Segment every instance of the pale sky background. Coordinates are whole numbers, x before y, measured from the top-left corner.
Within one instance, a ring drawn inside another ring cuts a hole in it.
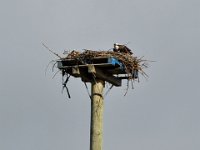
[[[54,78],[50,67],[45,77],[45,69],[50,60],[57,59],[43,47],[40,42],[44,42],[56,52],[62,54],[64,50],[81,49],[87,48],[96,50],[112,48],[113,43],[131,43],[127,46],[132,49],[137,56],[145,56],[146,59],[155,60],[146,71],[149,76],[148,80],[141,77],[140,83],[135,83],[135,89],[129,91],[126,97],[123,96],[126,88],[126,82],[123,83],[123,87],[113,89],[105,99],[104,126],[104,150],[186,150],[200,150],[200,91],[199,85],[200,69],[199,65],[200,51],[200,0],[194,0],[89,0],[0,0],[0,120],[0,150],[89,150],[90,112],[90,101],[83,83],[78,79],[71,78],[68,84],[72,99],[68,100],[66,94],[61,94],[61,75],[59,74]]]

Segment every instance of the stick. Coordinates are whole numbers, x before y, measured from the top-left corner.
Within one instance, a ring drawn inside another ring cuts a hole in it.
[[[41,44],[52,53],[61,59],[62,59],[62,57],[58,55],[58,54],[54,52],[48,47],[43,43]]]

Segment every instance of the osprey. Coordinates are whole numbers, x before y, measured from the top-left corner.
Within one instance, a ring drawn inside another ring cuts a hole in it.
[[[115,43],[114,42],[114,46],[113,51],[116,52],[126,53],[132,55],[133,54],[130,49],[126,46],[121,44]]]

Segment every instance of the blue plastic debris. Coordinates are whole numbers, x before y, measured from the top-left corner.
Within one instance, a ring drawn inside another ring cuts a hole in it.
[[[123,64],[123,63],[120,62],[120,61],[113,57],[109,57],[111,58],[108,58],[108,63],[112,64],[113,66],[118,65],[119,65],[121,70],[125,70],[125,68]]]

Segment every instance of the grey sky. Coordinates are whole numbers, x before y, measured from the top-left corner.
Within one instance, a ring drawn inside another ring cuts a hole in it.
[[[1,70],[0,77],[0,150],[67,150],[89,149],[90,102],[84,86],[79,79],[71,78],[69,84],[72,100],[67,100],[66,94],[61,95],[61,76],[59,75],[52,79],[53,74],[50,68],[45,77],[45,68],[49,61],[56,58],[40,45],[43,41],[56,52],[60,54],[65,50],[86,48],[95,50],[111,48],[114,42],[125,43],[130,42],[129,46],[137,56],[145,56],[146,59],[155,60],[146,71],[150,76],[148,80],[141,77],[140,83],[135,83],[135,89],[129,91],[126,97],[123,96],[126,86],[125,81],[122,88],[114,88],[105,99],[104,128],[104,149],[111,150],[131,149],[144,150],[195,150],[200,149],[199,141],[200,137],[199,81],[200,71],[199,67],[200,47],[200,1],[196,0],[150,0],[109,0],[83,0],[48,0],[20,0],[16,1],[8,0],[0,0],[0,66]]]

